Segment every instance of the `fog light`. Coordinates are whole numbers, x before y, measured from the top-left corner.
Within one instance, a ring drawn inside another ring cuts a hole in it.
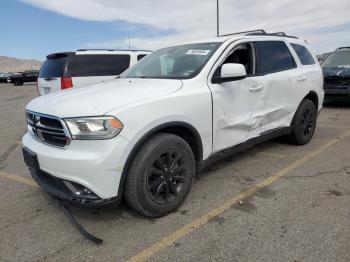
[[[81,198],[90,199],[99,199],[99,197],[89,189],[77,183],[68,181],[64,181],[64,183],[70,191]]]

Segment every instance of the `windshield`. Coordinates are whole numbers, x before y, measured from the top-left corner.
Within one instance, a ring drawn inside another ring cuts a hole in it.
[[[167,48],[161,49],[149,55],[144,58],[134,66],[121,75],[121,78],[154,78],[177,79],[186,79],[191,78],[198,74],[219,46],[221,43],[214,42],[216,43],[204,43],[180,45]]]
[[[331,53],[324,61],[322,64],[322,67],[350,67],[350,51],[339,51],[337,52]]]

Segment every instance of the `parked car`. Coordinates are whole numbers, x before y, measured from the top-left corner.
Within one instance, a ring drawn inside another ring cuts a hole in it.
[[[112,50],[80,49],[75,52],[55,53],[47,56],[46,60],[43,64],[40,71],[38,82],[38,91],[40,95],[51,93],[70,88],[78,88],[91,85],[113,79],[115,78],[131,66],[151,52],[146,50]]]
[[[11,74],[7,72],[0,72],[0,83],[7,83],[7,79]]]
[[[333,52],[323,61],[322,66],[324,78],[324,89],[326,97],[350,97],[350,48],[339,48]]]
[[[321,63],[322,63],[330,53],[324,53],[316,56],[320,64]]]
[[[16,72],[14,73],[10,73],[7,78],[7,83],[11,83],[11,76],[17,76],[22,74],[24,72]]]
[[[16,86],[23,85],[23,83],[28,82],[36,82],[38,78],[39,71],[37,70],[27,70],[27,71],[16,73],[11,75],[7,78],[7,82],[10,83],[12,83]]]
[[[117,79],[89,87],[41,97],[32,100],[26,107],[28,131],[22,139],[24,159],[34,179],[49,193],[59,198],[85,205],[98,205],[119,202],[124,197],[128,204],[144,216],[159,217],[175,210],[184,202],[190,190],[195,173],[217,160],[269,139],[285,135],[295,144],[304,145],[310,141],[315,131],[317,114],[321,110],[324,96],[322,70],[305,41],[281,33],[269,34],[262,30],[237,34],[168,47],[154,52],[126,71]]]

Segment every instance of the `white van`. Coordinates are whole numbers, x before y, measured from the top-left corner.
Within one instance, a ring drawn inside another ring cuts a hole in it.
[[[40,70],[38,81],[38,91],[39,95],[43,95],[66,89],[84,87],[116,78],[120,74],[133,65],[142,58],[152,52],[151,51],[143,50],[119,50],[85,49],[80,49],[75,52],[68,52],[56,53],[48,55]]]

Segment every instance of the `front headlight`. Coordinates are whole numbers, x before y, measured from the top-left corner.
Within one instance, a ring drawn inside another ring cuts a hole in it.
[[[117,118],[110,116],[102,116],[98,117],[92,117],[76,118],[64,119],[65,122],[71,134],[72,139],[81,140],[89,140],[104,139],[108,139],[116,136],[123,128],[123,124]]]

